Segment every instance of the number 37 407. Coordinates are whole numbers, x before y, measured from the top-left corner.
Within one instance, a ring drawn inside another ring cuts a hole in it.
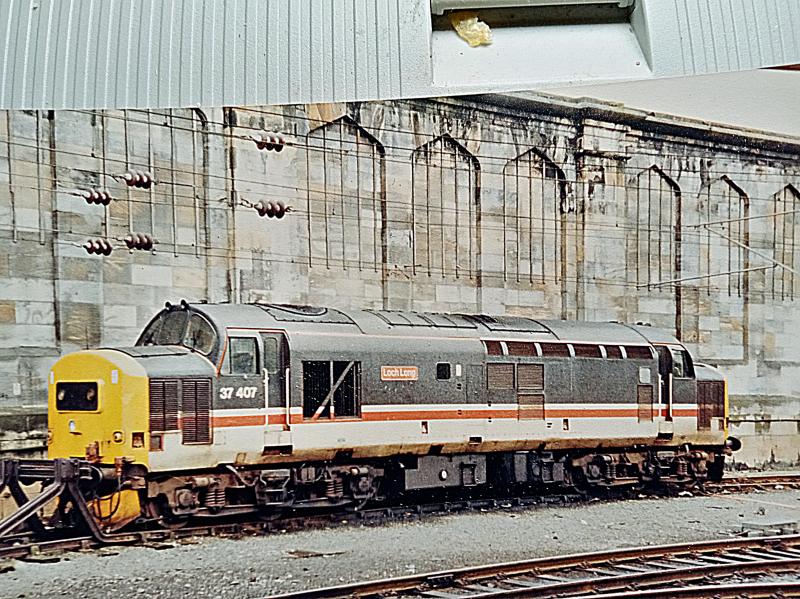
[[[254,386],[250,387],[221,387],[219,393],[219,398],[222,400],[227,400],[233,398],[238,398],[251,399],[256,397],[257,393],[257,387]]]

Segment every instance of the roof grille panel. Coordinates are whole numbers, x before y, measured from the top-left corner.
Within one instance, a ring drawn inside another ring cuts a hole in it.
[[[318,307],[301,305],[281,304],[253,304],[266,312],[276,320],[284,322],[307,322],[331,324],[347,324],[354,325],[355,323],[349,316],[338,310],[330,308]]]
[[[476,325],[468,320],[465,316],[459,315],[453,315],[438,313],[421,313],[406,311],[378,310],[364,310],[366,312],[374,315],[390,326],[417,327],[443,328],[460,329],[477,329]]]

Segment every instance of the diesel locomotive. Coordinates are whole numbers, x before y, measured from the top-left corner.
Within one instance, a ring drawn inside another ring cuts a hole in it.
[[[58,359],[49,374],[49,458],[79,458],[93,467],[92,512],[110,531],[142,516],[177,526],[192,517],[251,512],[270,518],[288,508],[364,505],[372,500],[429,489],[466,488],[541,489],[560,486],[583,488],[670,483],[681,485],[722,477],[724,458],[736,441],[727,438],[727,383],[716,369],[696,362],[674,336],[648,326],[532,319],[525,317],[339,309],[281,304],[167,304],[148,324],[134,346],[80,351]]]

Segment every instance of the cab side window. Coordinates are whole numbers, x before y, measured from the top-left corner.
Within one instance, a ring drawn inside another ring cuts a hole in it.
[[[256,339],[251,337],[230,337],[229,346],[230,357],[229,362],[231,374],[256,374],[258,365],[257,346]]]
[[[690,378],[694,376],[691,360],[686,351],[672,351],[673,363],[672,373],[674,378]]]
[[[278,372],[279,368],[278,338],[268,337],[262,337],[264,346],[264,368],[268,373],[273,374]]]

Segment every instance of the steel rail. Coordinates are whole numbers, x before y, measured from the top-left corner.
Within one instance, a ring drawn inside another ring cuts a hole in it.
[[[604,552],[583,553],[472,567],[327,587],[276,595],[272,599],[300,599],[354,597],[423,592],[429,589],[453,589],[487,580],[553,573],[571,568],[585,568],[602,565],[613,568],[615,563],[621,564],[627,562],[634,564],[636,560],[685,556],[689,559],[704,553],[723,554],[730,551],[765,550],[800,545],[800,535],[789,535],[739,539],[729,539],[620,549]],[[507,589],[488,588],[484,594],[474,593],[463,597],[489,597],[520,596],[533,593],[538,597],[546,597],[549,590],[562,593],[569,590],[567,585],[574,584],[576,589],[586,588],[587,583],[599,584],[604,578],[598,578],[570,581],[555,579],[552,585],[531,585],[529,581],[523,581],[517,588]],[[756,562],[763,568],[775,563],[774,559],[747,559],[728,561],[725,566],[735,565],[740,572]],[[612,586],[626,579],[628,584],[646,582],[646,575],[636,579],[634,574],[607,576]],[[800,550],[789,552],[779,564],[796,569],[796,564],[788,563],[800,558]],[[667,572],[655,570],[648,573],[655,577],[663,576],[665,581],[670,580]],[[681,575],[691,573],[691,569],[678,566],[669,570],[682,570]],[[696,570],[703,566],[694,565]]]
[[[572,597],[576,593],[597,593],[619,590],[633,587],[639,589],[658,586],[660,588],[666,583],[677,583],[688,581],[720,579],[734,575],[739,576],[753,576],[767,573],[800,571],[800,552],[797,557],[772,560],[762,560],[751,562],[732,561],[725,564],[711,564],[704,566],[692,566],[626,574],[592,577],[562,582],[545,582],[538,584],[532,581],[506,580],[501,579],[497,582],[515,585],[516,588],[486,587],[479,585],[459,585],[458,590],[470,591],[469,594],[461,595],[465,599],[496,599],[534,595],[539,599],[548,599],[558,597]],[[617,568],[618,564],[602,562],[606,568]],[[636,562],[637,566],[641,563],[642,568],[649,565],[645,562]]]
[[[780,483],[795,484],[800,484],[800,472],[796,473],[768,474],[759,474],[748,476],[728,476],[721,478],[723,480],[706,483],[710,485],[731,484],[745,484],[749,483],[758,484],[776,484]]]
[[[787,581],[783,582],[772,582],[738,583],[681,587],[674,587],[649,590],[635,590],[605,594],[590,594],[572,597],[569,599],[662,599],[666,597],[677,599],[756,599],[767,598],[772,599],[790,597],[800,597],[800,581]]]

